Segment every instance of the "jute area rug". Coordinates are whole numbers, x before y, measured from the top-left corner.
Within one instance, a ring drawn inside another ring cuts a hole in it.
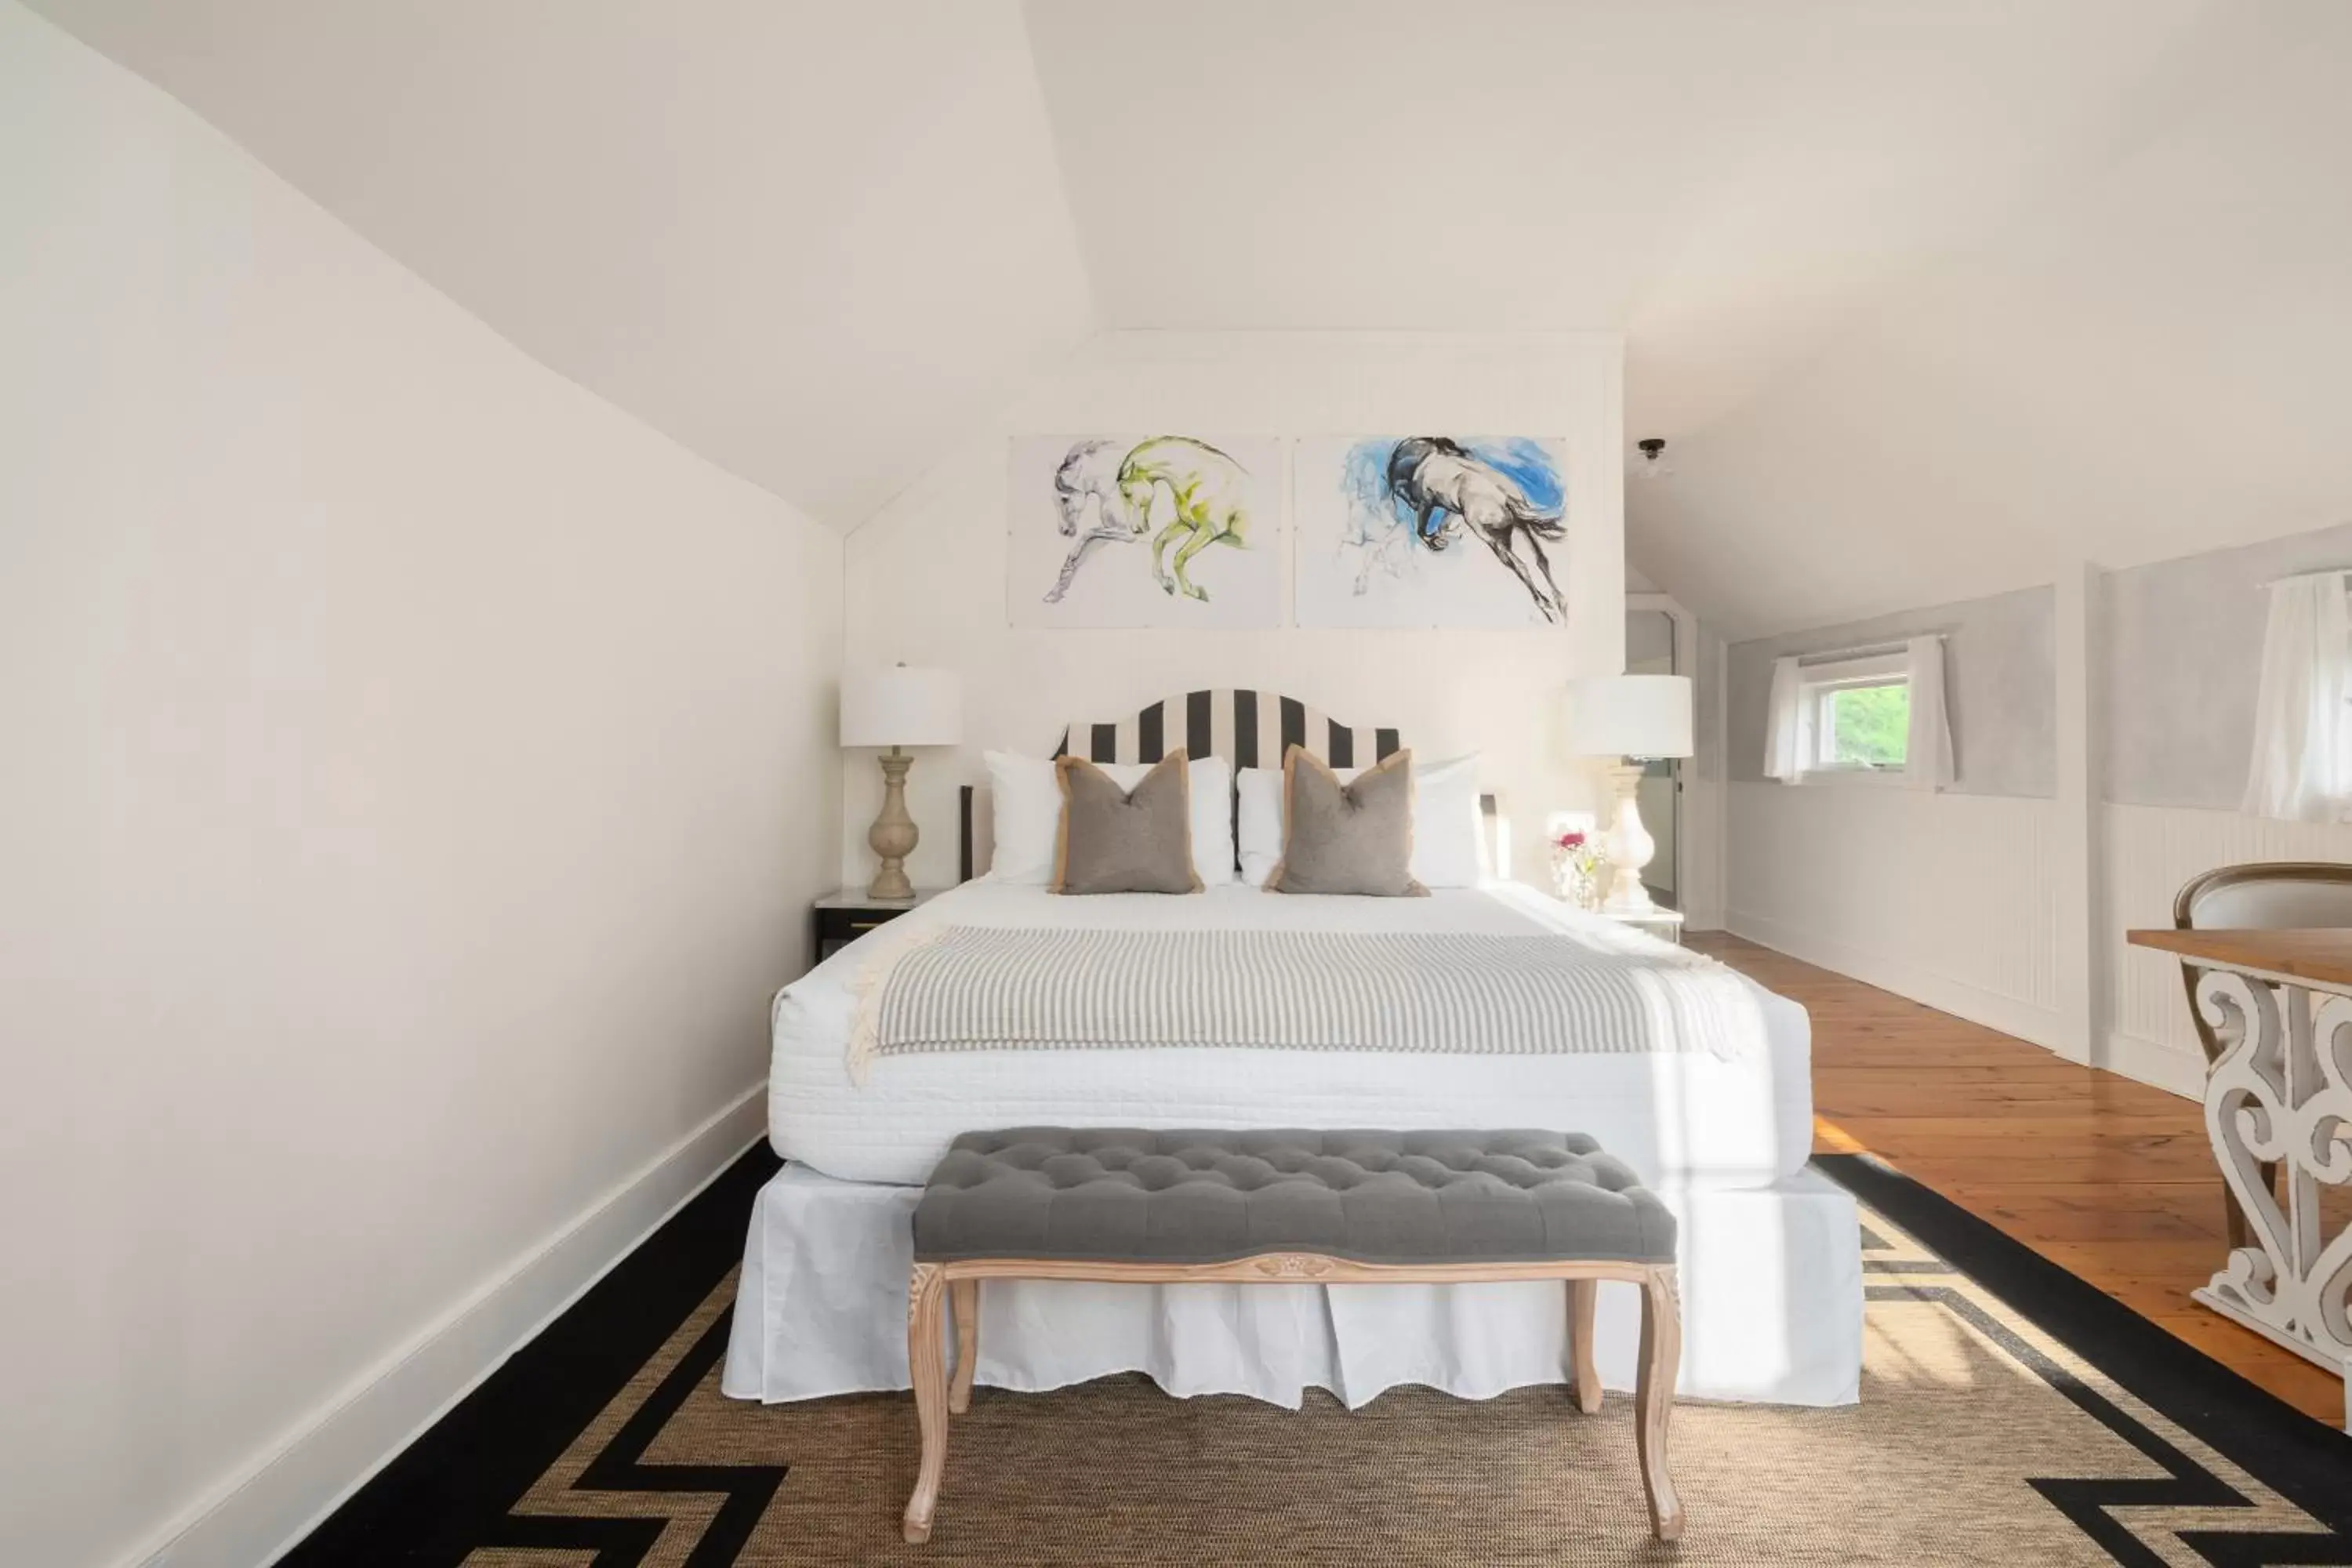
[[[1865,1211],[1866,1357],[1860,1405],[1829,1411],[1680,1403],[1673,1417],[1672,1464],[1689,1514],[1686,1538],[1671,1548],[1650,1541],[1635,1464],[1631,1396],[1612,1394],[1598,1416],[1580,1416],[1563,1388],[1529,1389],[1480,1404],[1421,1390],[1396,1390],[1355,1413],[1321,1395],[1296,1413],[1236,1397],[1172,1400],[1140,1378],[1112,1379],[1043,1395],[981,1389],[953,1432],[935,1536],[921,1549],[900,1543],[898,1521],[917,1466],[917,1426],[909,1395],[876,1394],[768,1408],[722,1398],[717,1387],[734,1279],[716,1288],[463,1559],[465,1568],[605,1568],[618,1561],[676,1568],[817,1568],[836,1564],[2047,1564],[2352,1562],[2342,1537],[2118,1385],[1878,1213]]]

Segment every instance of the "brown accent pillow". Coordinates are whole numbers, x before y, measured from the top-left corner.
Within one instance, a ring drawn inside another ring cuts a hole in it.
[[[1328,765],[1295,743],[1286,752],[1283,772],[1286,818],[1283,858],[1265,884],[1271,890],[1286,893],[1427,897],[1428,889],[1410,874],[1412,848],[1412,780],[1410,750],[1399,750],[1343,785]]]
[[[1066,754],[1056,760],[1056,776],[1064,799],[1054,876],[1048,890],[1057,894],[1101,894],[1123,892],[1193,893],[1203,890],[1192,863],[1188,755],[1181,748],[1165,756],[1131,791],[1124,791],[1102,770],[1085,759]]]

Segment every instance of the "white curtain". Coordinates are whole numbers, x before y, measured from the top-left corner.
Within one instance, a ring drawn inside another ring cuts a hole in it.
[[[2257,700],[2255,739],[2243,811],[2252,815],[2302,821],[2333,821],[2346,816],[2344,762],[2347,732],[2347,700],[2352,700],[2352,620],[2343,573],[2330,573],[2287,579],[2272,584]]]
[[[1909,717],[1904,781],[1906,787],[1920,790],[1937,790],[1950,785],[1955,780],[1955,758],[1946,696],[1944,647],[1940,636],[1912,637],[1905,644],[1909,689]]]
[[[1805,755],[1802,698],[1798,658],[1791,656],[1776,658],[1770,689],[1762,772],[1767,778],[1793,783],[1802,775]]]

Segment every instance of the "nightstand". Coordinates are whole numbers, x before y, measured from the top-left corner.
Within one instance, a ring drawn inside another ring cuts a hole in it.
[[[814,900],[812,910],[816,962],[822,962],[844,945],[936,896],[936,890],[919,890],[908,900],[876,900],[861,889],[842,889]]]
[[[1641,930],[1677,944],[1681,943],[1685,915],[1678,910],[1659,906],[1640,913],[1620,913],[1602,909],[1593,911],[1607,919]]]

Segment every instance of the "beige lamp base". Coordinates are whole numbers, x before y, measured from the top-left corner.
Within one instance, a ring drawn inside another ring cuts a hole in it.
[[[904,869],[904,859],[912,853],[919,839],[919,828],[907,809],[904,784],[912,759],[896,746],[878,759],[886,784],[884,803],[868,834],[868,845],[880,858],[880,867],[866,893],[876,900],[912,900],[915,890]]]

